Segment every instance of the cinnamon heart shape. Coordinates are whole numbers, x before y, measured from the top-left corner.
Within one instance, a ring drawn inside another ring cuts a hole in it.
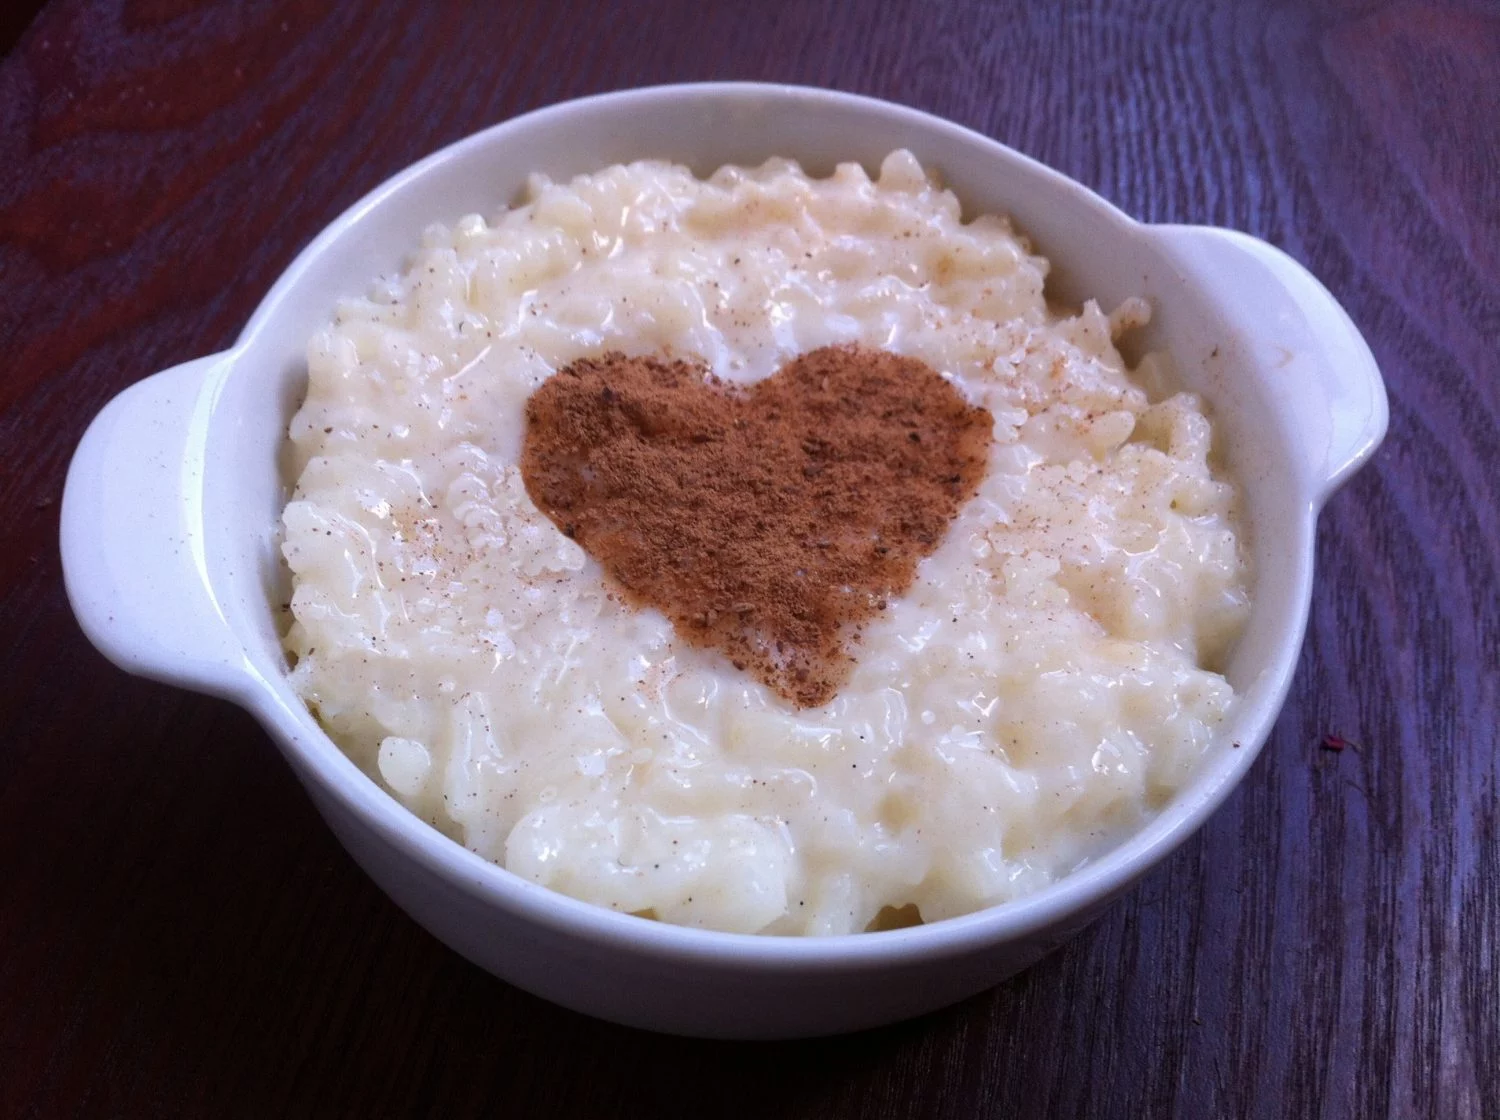
[[[816,706],[831,700],[851,667],[862,624],[910,585],[917,563],[937,546],[947,526],[981,480],[992,430],[991,414],[968,404],[953,386],[923,362],[873,349],[831,346],[804,354],[748,389],[727,384],[697,365],[614,353],[573,363],[545,382],[529,399],[521,470],[532,501],[595,558],[634,602],[662,610],[685,640],[718,650],[797,706]]]

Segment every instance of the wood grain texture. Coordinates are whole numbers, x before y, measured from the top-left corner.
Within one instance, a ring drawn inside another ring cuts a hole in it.
[[[69,0],[48,5],[0,65],[0,767],[0,1116],[544,1115],[1500,1117],[1500,360],[1500,10],[1492,3],[1207,3],[1185,0],[1013,4],[890,2],[387,4]],[[88,419],[112,394],[153,371],[225,346],[295,252],[349,202],[418,156],[484,125],[568,96],[637,84],[705,78],[779,79],[874,93],[954,118],[1075,176],[1142,219],[1232,225],[1281,245],[1321,276],[1364,330],[1389,382],[1393,419],[1388,443],[1322,517],[1311,625],[1291,700],[1251,777],[1205,829],[1093,928],[1014,982],[926,1019],[841,1040],[757,1046],[683,1042],[608,1026],[556,1009],[477,972],[412,925],[344,857],[255,723],[228,705],[122,676],[91,650],[70,618],[56,555],[57,504],[67,460]],[[1361,744],[1339,754],[1316,747],[1330,730]]]

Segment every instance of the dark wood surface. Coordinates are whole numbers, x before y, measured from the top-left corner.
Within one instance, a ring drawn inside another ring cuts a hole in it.
[[[0,1116],[554,1115],[1500,1117],[1500,792],[1496,762],[1500,677],[1500,11],[1495,4],[1211,4],[1188,0],[1010,5],[850,2],[353,4],[120,0],[48,4],[0,64],[0,979]],[[587,92],[661,81],[731,77],[795,81],[879,94],[954,118],[1079,178],[1142,219],[1232,225],[1280,244],[1321,276],[1365,331],[1390,385],[1393,425],[1384,449],[1324,513],[1311,627],[1293,693],[1271,741],[1244,785],[1205,829],[1093,928],[1026,974],[959,1007],[888,1029],[817,1043],[741,1045],[680,1041],[608,1026],[552,1007],[474,970],[397,912],[338,849],[263,733],[232,706],[123,676],[87,646],[62,593],[55,534],[63,472],[86,421],[112,394],[153,371],[225,346],[294,252],[354,198],[432,148],[526,109]],[[1339,754],[1318,747],[1327,732],[1360,744]]]

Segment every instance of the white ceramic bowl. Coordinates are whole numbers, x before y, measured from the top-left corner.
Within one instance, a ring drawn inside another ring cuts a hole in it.
[[[688,1035],[769,1038],[833,1033],[885,1023],[955,1002],[1018,971],[1064,940],[1191,834],[1246,773],[1278,714],[1299,652],[1310,598],[1315,517],[1324,500],[1374,451],[1388,423],[1385,391],[1368,347],[1328,290],[1289,257],[1262,242],[1223,229],[1140,225],[1078,184],[978,134],[907,108],[830,91],[747,84],[646,88],[557,105],[493,127],[436,153],[377,188],[335,221],[295,260],[261,304],[233,348],[151,376],[117,396],[89,427],[68,472],[60,536],[68,595],[86,635],[125,670],[231,699],[258,716],[351,856],[415,920],[479,966],[548,1000],[619,1022]],[[531,170],[562,177],[641,157],[672,158],[706,174],[725,162],[756,163],[773,154],[797,158],[816,174],[852,158],[872,168],[899,146],[940,172],[970,212],[1009,212],[1055,265],[1048,292],[1061,301],[1148,296],[1157,310],[1143,345],[1172,351],[1187,383],[1211,402],[1231,469],[1245,487],[1256,580],[1254,610],[1227,674],[1243,698],[1223,736],[1240,748],[1215,752],[1185,790],[1142,831],[1082,871],[1030,897],[956,919],[898,931],[819,939],[753,937],[679,928],[608,911],[553,893],[482,860],[412,816],[335,748],[288,686],[273,604],[283,600],[276,525],[288,491],[277,458],[305,382],[305,343],[343,295],[357,295],[416,246],[425,224],[495,211],[516,197]]]

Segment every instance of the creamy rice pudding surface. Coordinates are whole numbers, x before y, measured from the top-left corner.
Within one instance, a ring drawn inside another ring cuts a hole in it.
[[[873,181],[854,163],[819,181],[783,159],[698,180],[686,168],[646,161],[557,184],[535,176],[526,203],[488,222],[474,215],[428,231],[405,273],[348,302],[310,344],[308,397],[290,426],[298,483],[284,514],[284,553],[292,572],[291,680],[337,744],[411,810],[479,854],[547,887],[614,909],[722,931],[841,934],[912,917],[935,921],[1028,893],[1070,872],[1146,821],[1194,772],[1236,697],[1218,670],[1248,611],[1247,569],[1236,533],[1236,488],[1210,469],[1211,427],[1196,396],[1172,392],[1166,360],[1151,356],[1127,371],[1114,339],[1150,314],[1144,302],[1059,316],[1043,299],[1047,263],[999,216],[961,221],[958,204],[906,152],[893,152]],[[847,677],[827,704],[799,708],[717,652],[686,643],[661,613],[629,604],[596,562],[533,504],[519,471],[527,397],[560,368],[610,352],[701,362],[727,383],[752,385],[809,350],[851,343],[925,361],[994,418],[985,474],[907,590],[865,624]]]

